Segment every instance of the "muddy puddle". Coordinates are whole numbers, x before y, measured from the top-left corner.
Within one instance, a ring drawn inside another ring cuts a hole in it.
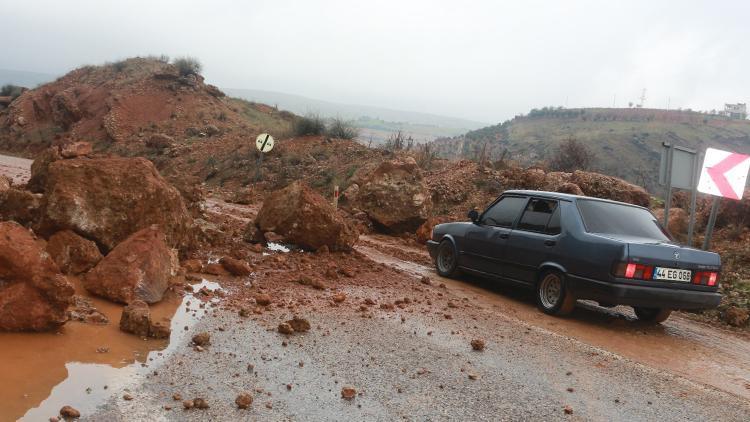
[[[109,318],[109,324],[97,325],[71,321],[55,332],[43,333],[0,333],[0,373],[2,377],[0,384],[1,421],[45,421],[57,414],[62,406],[71,405],[83,414],[89,413],[113,394],[122,394],[122,390],[151,371],[180,344],[185,342],[186,330],[202,317],[210,307],[199,308],[201,301],[194,298],[193,294],[179,295],[170,291],[161,302],[150,307],[155,322],[165,317],[171,318],[172,335],[169,340],[144,339],[119,331],[119,323],[122,306],[86,294],[80,287],[76,286],[77,294],[91,299],[98,310]],[[220,288],[217,283],[205,280],[192,286],[195,293],[203,287],[211,291]]]
[[[565,318],[550,317],[537,310],[531,293],[496,282],[464,276],[457,280],[444,278],[437,275],[432,267],[400,259],[371,247],[360,245],[356,249],[376,262],[381,262],[417,276],[427,275],[434,280],[446,284],[453,293],[468,298],[494,315],[575,339],[657,369],[666,370],[692,380],[750,400],[750,338],[694,321],[675,313],[664,324],[653,326],[638,322],[629,307],[603,308],[593,303],[581,301],[572,315]],[[388,247],[399,248],[398,244]]]

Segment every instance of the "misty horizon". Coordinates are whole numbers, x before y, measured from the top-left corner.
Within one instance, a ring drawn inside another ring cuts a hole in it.
[[[493,124],[540,107],[622,107],[639,104],[645,88],[644,108],[721,109],[725,103],[748,102],[750,85],[744,76],[750,59],[742,44],[750,33],[743,20],[750,8],[746,3],[731,2],[720,8],[706,2],[620,3],[603,7],[599,2],[581,1],[566,4],[480,2],[461,7],[445,2],[380,3],[366,6],[334,1],[318,3],[264,2],[236,5],[221,1],[207,7],[197,2],[106,4],[74,1],[64,4],[42,1],[31,4],[9,3],[5,5],[6,24],[0,30],[5,40],[15,40],[6,46],[0,68],[60,75],[84,64],[99,64],[147,54],[196,57],[203,63],[205,80],[223,88],[252,89],[278,92],[338,103],[364,105],[448,116]]]

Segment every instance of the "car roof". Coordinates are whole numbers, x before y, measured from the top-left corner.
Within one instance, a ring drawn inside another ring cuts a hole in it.
[[[623,202],[600,198],[556,192],[529,190],[506,190],[502,195],[510,194],[541,197],[545,198],[571,201],[580,200],[578,199],[593,200],[611,203],[647,209],[647,208],[632,204]]]

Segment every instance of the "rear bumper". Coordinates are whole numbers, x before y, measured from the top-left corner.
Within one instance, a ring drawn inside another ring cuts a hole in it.
[[[432,240],[428,240],[426,243],[427,248],[431,257],[434,261],[437,255],[437,251],[439,244],[439,243]]]
[[[571,291],[577,299],[587,299],[616,304],[643,307],[671,309],[706,309],[718,307],[721,299],[721,294],[717,292],[689,290],[646,286],[640,286],[601,281],[578,277],[568,276],[571,282]]]

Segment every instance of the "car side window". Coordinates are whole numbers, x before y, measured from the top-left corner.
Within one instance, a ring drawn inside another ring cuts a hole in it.
[[[561,213],[559,205],[552,215],[545,231],[545,234],[556,235],[561,233],[561,228],[560,215]]]
[[[517,228],[523,230],[553,234],[559,233],[559,221],[558,202],[554,200],[541,199],[537,198],[532,198],[527,205]],[[552,221],[553,216],[557,216],[555,222]],[[549,223],[554,223],[551,227]]]
[[[527,201],[527,198],[523,197],[506,196],[502,198],[491,207],[483,213],[481,220],[481,224],[504,227],[511,227]]]

